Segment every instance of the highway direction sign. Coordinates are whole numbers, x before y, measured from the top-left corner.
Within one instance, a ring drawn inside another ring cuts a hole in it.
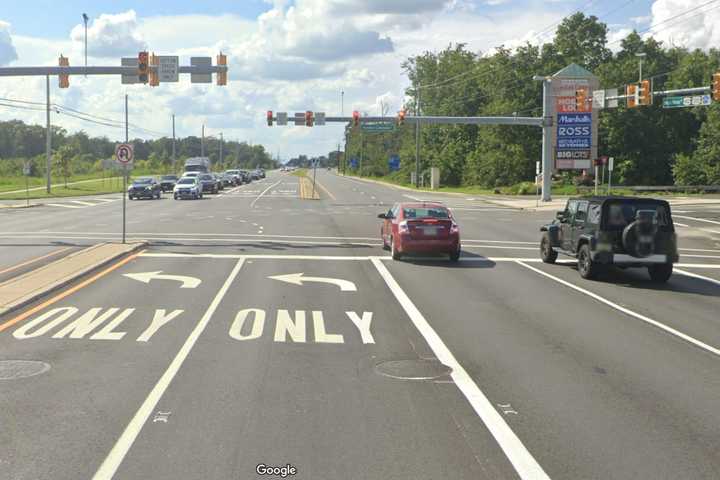
[[[158,74],[160,82],[179,82],[179,56],[159,56]]]
[[[697,106],[706,106],[711,104],[711,95],[695,95],[693,96],[677,96],[667,97],[663,99],[663,108],[681,108]]]
[[[115,153],[118,164],[119,163],[122,165],[129,165],[133,161],[134,152],[133,145],[128,143],[122,143],[116,145]]]

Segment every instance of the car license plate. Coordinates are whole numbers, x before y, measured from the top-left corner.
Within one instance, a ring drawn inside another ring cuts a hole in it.
[[[438,232],[438,227],[433,227],[435,226],[431,227],[423,227],[423,231],[424,235],[429,236],[436,236]]]

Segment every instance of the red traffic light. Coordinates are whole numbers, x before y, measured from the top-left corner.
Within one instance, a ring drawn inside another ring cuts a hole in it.
[[[305,114],[305,125],[309,127],[312,127],[313,125],[313,112],[311,111],[306,111]]]
[[[272,126],[273,124],[273,112],[271,111],[267,111],[267,122],[268,126]]]
[[[359,125],[360,115],[358,111],[353,111],[352,116],[352,118],[353,126],[357,126]]]
[[[147,51],[142,51],[138,53],[138,63],[137,70],[140,82],[144,83],[148,83],[148,69],[149,55]]]

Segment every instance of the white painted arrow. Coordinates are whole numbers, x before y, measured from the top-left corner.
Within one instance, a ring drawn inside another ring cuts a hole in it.
[[[304,273],[296,273],[292,274],[287,274],[267,277],[269,278],[297,285],[302,286],[304,282],[308,282],[327,283],[337,285],[341,291],[357,291],[356,285],[352,282],[347,280],[334,278],[316,277],[304,276]]]
[[[182,282],[181,288],[196,288],[201,282],[201,280],[197,278],[188,276],[172,275],[163,275],[161,271],[156,271],[152,272],[145,272],[122,274],[125,276],[132,279],[149,284],[151,280],[172,280]]]

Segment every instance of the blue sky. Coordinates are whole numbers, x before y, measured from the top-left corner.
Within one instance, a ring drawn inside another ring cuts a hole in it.
[[[407,80],[399,67],[404,59],[427,50],[439,50],[451,43],[464,43],[472,50],[485,53],[502,44],[513,48],[525,42],[551,41],[554,29],[542,31],[576,10],[596,15],[609,26],[609,41],[621,39],[635,28],[641,30],[659,22],[656,37],[669,43],[702,48],[720,45],[720,3],[709,6],[690,19],[667,20],[697,6],[702,0],[238,0],[152,0],[148,1],[0,0],[0,65],[56,65],[59,54],[69,57],[71,66],[83,64],[82,12],[89,14],[89,64],[94,65],[117,65],[121,56],[135,56],[140,49],[180,56],[183,65],[190,56],[214,56],[221,50],[229,55],[230,81],[227,87],[191,84],[188,79],[154,88],[143,85],[125,86],[115,77],[71,77],[71,88],[59,90],[53,82],[52,101],[95,115],[122,119],[122,97],[130,94],[132,122],[168,135],[171,115],[176,114],[178,135],[198,134],[203,123],[208,134],[260,143],[287,158],[300,154],[323,154],[335,148],[342,137],[342,126],[318,128],[268,128],[265,123],[265,110],[294,112],[308,110],[338,113],[340,92],[345,91],[345,114],[353,110],[378,115],[383,104],[391,115],[402,107]],[[4,78],[0,80],[0,97],[44,102],[44,82],[42,78],[20,79]],[[57,114],[52,121],[71,131],[82,129],[91,134],[119,138],[123,132]],[[44,123],[43,113],[0,107],[0,119],[18,118],[30,123]],[[146,132],[136,131],[136,136],[147,136]]]

